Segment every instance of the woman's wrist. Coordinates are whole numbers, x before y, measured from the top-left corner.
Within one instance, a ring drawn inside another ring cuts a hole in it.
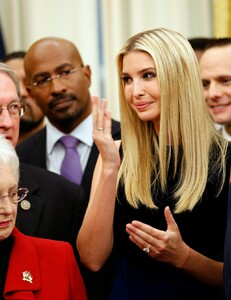
[[[184,267],[188,260],[191,254],[191,248],[188,246],[187,252],[184,258],[181,263],[177,266],[177,268],[182,269]]]
[[[118,173],[119,167],[117,164],[113,163],[103,163],[102,168],[102,172],[110,174],[110,173],[114,173],[114,172]]]

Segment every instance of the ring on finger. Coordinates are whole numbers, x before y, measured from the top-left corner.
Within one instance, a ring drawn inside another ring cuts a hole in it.
[[[150,251],[150,245],[149,243],[148,247],[143,248],[143,250],[144,252],[149,253]]]
[[[99,131],[103,131],[105,129],[101,127],[98,127],[97,130]]]

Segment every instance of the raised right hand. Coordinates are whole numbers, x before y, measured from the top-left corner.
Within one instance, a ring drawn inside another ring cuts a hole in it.
[[[102,168],[119,168],[120,164],[120,157],[118,148],[118,144],[113,139],[111,133],[111,124],[112,124],[110,112],[107,109],[107,101],[104,99],[100,100],[98,96],[92,96],[92,104],[93,126],[93,138],[97,146],[101,156],[102,162]]]

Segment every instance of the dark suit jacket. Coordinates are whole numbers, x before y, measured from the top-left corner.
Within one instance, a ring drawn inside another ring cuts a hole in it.
[[[228,204],[229,208],[228,211],[228,216],[226,234],[225,244],[224,255],[224,287],[226,299],[231,299],[231,184],[229,187],[229,200]]]
[[[53,299],[72,300],[87,300],[86,292],[81,275],[75,260],[71,246],[67,243],[26,236],[14,228],[12,234],[14,241],[9,261],[8,270],[5,283],[4,294],[4,299],[13,299],[22,300],[27,299],[36,300],[49,300]]]
[[[19,144],[16,148],[17,153],[21,162],[31,164],[43,168],[47,168],[46,163],[46,127],[41,130],[25,141]],[[83,186],[85,191],[86,196],[88,197],[90,193],[91,183],[95,165],[99,154],[97,147],[94,143],[92,148],[90,154],[85,170],[84,174],[83,174],[81,186]],[[120,129],[120,123],[114,120],[112,122],[112,136],[114,140],[118,140],[121,138]]]
[[[96,273],[88,271],[85,267],[79,264],[87,290],[89,300],[107,300],[110,293],[115,271],[114,257],[112,254],[109,259],[105,265],[100,271]],[[46,168],[46,128],[43,128],[42,130],[36,133],[25,141],[19,144],[16,148],[20,161],[23,162],[38,166],[39,167]],[[88,200],[90,193],[91,183],[94,170],[97,159],[99,153],[97,147],[94,142],[89,158],[87,165],[84,172],[81,185],[84,189],[85,194],[88,202]],[[120,127],[120,123],[112,119],[112,136],[114,140],[118,140],[121,138]],[[77,231],[79,230],[81,223],[81,214],[83,218],[84,207],[81,207],[77,214],[76,220],[78,220],[77,227]]]
[[[23,209],[23,203],[19,203],[16,224],[20,231],[28,235],[70,242],[74,247],[78,230],[81,225],[86,206],[86,200],[83,188],[56,174],[47,170],[34,166],[22,163],[20,163],[20,179],[19,186],[28,188],[29,192],[26,198],[29,202],[31,206],[28,210]]]

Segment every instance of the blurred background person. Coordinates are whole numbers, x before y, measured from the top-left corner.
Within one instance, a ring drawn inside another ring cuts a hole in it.
[[[26,113],[21,117],[20,122],[20,128],[18,144],[23,141],[34,133],[43,128],[45,124],[45,119],[43,113],[32,97],[28,94],[26,86],[26,77],[24,69],[24,57],[27,52],[21,51],[16,51],[8,54],[3,58],[3,62],[9,66],[14,71],[18,78],[20,83],[21,95],[21,101],[27,106]]]
[[[198,60],[199,61],[208,44],[212,39],[213,38],[203,37],[196,37],[194,38],[189,38],[188,40],[192,47],[195,53]]]
[[[231,38],[218,38],[213,40],[208,44],[207,48],[202,55],[199,63],[200,65],[201,76],[204,92],[205,99],[208,106],[209,111],[215,123],[222,125],[219,129],[224,137],[230,141],[231,141],[231,58]]]
[[[201,77],[204,90],[204,94],[207,105],[214,122],[221,125],[219,129],[224,137],[231,142],[231,59],[231,37],[226,37],[224,38],[218,38],[213,40],[208,46],[201,58],[200,63]],[[224,275],[225,295],[227,300],[231,298],[231,212],[231,189],[229,189],[228,219],[227,223],[224,258]]]
[[[229,190],[229,200],[228,213],[228,217],[226,233],[225,247],[224,256],[224,280],[225,294],[226,300],[230,300],[231,298],[231,187]]]

